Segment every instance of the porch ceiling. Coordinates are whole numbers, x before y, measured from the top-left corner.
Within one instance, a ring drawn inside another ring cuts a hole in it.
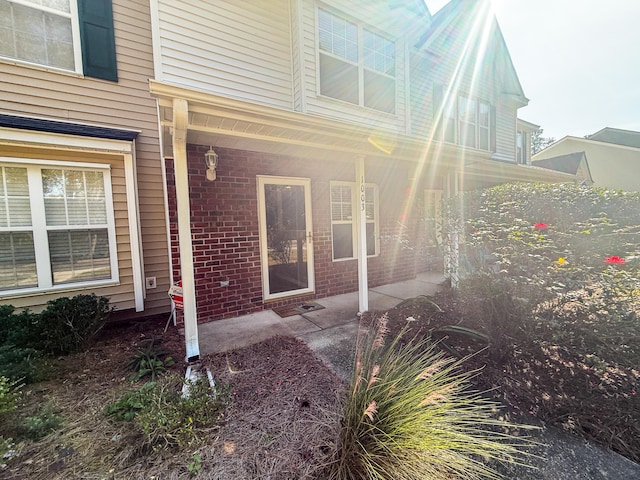
[[[370,159],[387,160],[401,160],[423,165],[431,175],[439,175],[450,169],[456,169],[464,174],[482,179],[557,182],[574,181],[573,176],[541,168],[504,163],[492,160],[488,152],[465,149],[452,145],[378,131],[373,127],[367,128],[338,121],[334,119],[294,112],[223,97],[166,84],[151,80],[150,93],[158,99],[163,148],[166,156],[172,156],[173,99],[185,99],[188,103],[188,120],[187,143],[226,148],[232,148],[321,160],[332,158],[351,162],[360,155]]]

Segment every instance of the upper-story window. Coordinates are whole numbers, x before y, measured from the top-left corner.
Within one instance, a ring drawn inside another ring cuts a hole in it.
[[[494,133],[494,123],[491,104],[484,100],[461,95],[444,104],[442,97],[442,89],[438,88],[434,93],[434,115],[441,115],[439,126],[440,131],[438,137],[445,142],[487,151],[492,149],[492,137]]]
[[[326,96],[388,113],[395,113],[396,107],[396,65],[395,43],[362,25],[352,22],[323,9],[318,9],[318,16],[320,93]]]
[[[117,81],[117,72],[111,0],[0,0],[0,57],[52,68],[74,72],[101,79]]]

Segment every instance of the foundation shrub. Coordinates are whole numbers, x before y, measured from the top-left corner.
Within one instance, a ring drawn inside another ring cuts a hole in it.
[[[15,380],[19,380],[27,384],[36,382],[45,379],[49,371],[47,363],[41,352],[32,348],[20,348],[9,345],[0,346],[0,374],[8,378]]]
[[[447,233],[450,237],[454,230],[462,241],[460,264],[465,273],[460,285],[461,296],[468,295],[477,302],[487,328],[494,333],[494,341],[501,343],[495,335],[520,333],[554,342],[562,342],[564,347],[584,350],[582,354],[604,355],[626,364],[637,364],[640,354],[637,316],[640,300],[640,194],[571,185],[511,184],[465,194],[446,207],[451,220]]]
[[[43,349],[46,353],[54,355],[64,355],[85,349],[94,341],[104,326],[112,310],[106,297],[99,297],[94,294],[88,295],[78,295],[71,298],[63,297],[48,302],[47,307],[40,315],[38,323]]]
[[[479,383],[485,388],[504,389],[503,400],[522,411],[595,441],[636,461],[640,460],[640,397],[637,393],[640,386],[640,320],[640,194],[569,185],[544,185],[516,184],[497,187],[480,192],[468,192],[448,205],[447,239],[460,238],[460,270],[463,274],[457,291],[452,315],[471,327],[489,333],[491,340],[487,362],[491,376],[478,375]]]

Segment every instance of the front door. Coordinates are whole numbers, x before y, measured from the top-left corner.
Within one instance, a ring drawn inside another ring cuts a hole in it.
[[[269,300],[314,291],[312,232],[310,200],[310,179],[258,176],[258,190],[260,222],[260,243],[264,299]]]

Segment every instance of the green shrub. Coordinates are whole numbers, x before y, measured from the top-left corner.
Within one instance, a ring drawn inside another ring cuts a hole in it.
[[[54,355],[73,353],[84,349],[93,341],[104,326],[112,310],[107,298],[91,295],[78,295],[72,298],[64,297],[49,301],[46,308],[40,315],[38,324],[44,352]]]
[[[19,348],[31,348],[41,350],[39,323],[39,315],[32,313],[28,309],[15,314],[15,308],[11,305],[0,305],[0,346],[5,345],[10,345]]]
[[[526,440],[504,433],[514,426],[493,417],[497,406],[482,395],[467,389],[469,374],[459,373],[460,362],[449,359],[427,340],[404,340],[401,333],[385,347],[386,315],[374,321],[373,327],[358,336],[355,366],[343,410],[337,452],[330,471],[330,478],[334,480],[351,479],[402,479],[406,480],[496,477],[496,473],[482,462],[481,458],[518,463],[527,455],[521,449],[527,445]]]
[[[38,315],[27,310],[16,313],[14,307],[10,305],[0,306],[0,346],[10,346],[20,349],[34,349],[49,355],[64,355],[85,349],[94,340],[105,324],[112,310],[107,298],[91,295],[78,295],[72,298],[64,297],[49,301],[44,311]]]
[[[182,396],[181,390],[184,380],[177,378],[165,378],[160,381],[146,383],[138,391],[128,391],[117,401],[105,407],[104,412],[118,420],[133,421],[145,435],[148,444],[154,447],[172,447],[185,448],[197,442],[201,431],[215,427],[225,405],[224,398],[211,390],[207,379],[190,384],[189,389],[190,394],[186,397]]]
[[[32,383],[43,380],[47,375],[46,363],[43,358],[42,353],[37,350],[30,348],[19,348],[8,345],[0,346],[0,375],[16,380],[20,380],[26,383]]]
[[[568,185],[509,184],[477,192],[468,192],[446,207],[453,221],[448,223],[447,233],[450,237],[456,232],[463,241],[459,264],[468,275],[460,284],[462,295],[472,297],[489,324],[492,340],[498,342],[506,334],[522,333],[578,349],[584,355],[595,353],[626,365],[637,365],[640,360],[640,346],[636,319],[640,306],[640,224],[637,219],[640,208],[640,194]]]

